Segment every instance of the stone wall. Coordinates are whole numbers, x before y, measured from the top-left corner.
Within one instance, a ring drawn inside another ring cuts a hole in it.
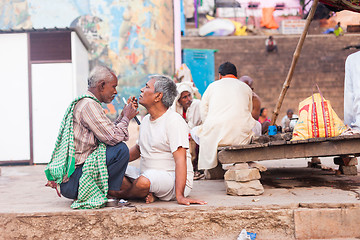
[[[182,37],[182,48],[196,48],[217,49],[218,51],[215,55],[215,73],[220,64],[226,61],[230,61],[237,66],[239,76],[248,75],[252,77],[255,81],[254,90],[262,99],[262,106],[269,108],[271,113],[274,109],[276,104],[281,90],[291,64],[293,54],[300,35],[290,36],[274,36],[278,46],[278,54],[273,53],[267,54],[265,48],[265,42],[266,36],[226,37],[209,37],[205,38],[193,37]],[[344,65],[347,56],[358,50],[341,50],[346,46],[360,44],[360,34],[349,34],[338,38],[332,35],[308,35],[306,39],[298,62],[293,77],[291,85],[284,100],[277,123],[279,124],[281,119],[285,114],[287,109],[291,108],[297,113],[299,102],[312,94],[312,90],[317,91],[314,85],[315,81],[319,86],[325,98],[331,101],[333,107],[340,118],[343,118],[343,97],[344,75]]]

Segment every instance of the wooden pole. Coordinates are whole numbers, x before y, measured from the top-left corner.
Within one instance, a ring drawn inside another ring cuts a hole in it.
[[[306,20],[305,26],[301,36],[299,40],[295,51],[293,57],[290,69],[289,70],[287,77],[283,85],[283,87],[279,97],[277,103],[275,110],[272,117],[271,125],[275,124],[284,99],[287,91],[290,86],[290,85],[295,68],[296,65],[299,57],[300,57],[301,50],[307,34],[309,26],[312,20],[316,10],[319,0],[314,0],[312,5],[311,10]]]

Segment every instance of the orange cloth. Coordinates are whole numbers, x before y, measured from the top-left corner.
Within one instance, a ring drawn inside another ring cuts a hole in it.
[[[269,8],[263,8],[262,11],[262,16],[260,24],[261,24],[261,27],[265,27],[271,29],[278,29],[279,27],[279,26],[276,22],[274,18],[273,13],[275,10],[275,8],[273,7]]]

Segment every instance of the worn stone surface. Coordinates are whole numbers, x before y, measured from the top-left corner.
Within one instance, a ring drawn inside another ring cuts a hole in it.
[[[316,156],[321,157],[353,154],[351,155],[360,154],[360,137],[345,136],[343,137],[338,137],[335,139],[329,140],[325,140],[325,138],[316,138],[307,140],[303,140],[307,143],[303,143],[295,141],[290,144],[286,144],[285,142],[281,142],[281,144],[267,143],[269,144],[259,144],[239,146],[234,146],[222,149],[218,154],[218,159],[222,164],[239,163],[254,161],[259,161],[279,159],[302,158],[312,157]]]
[[[245,196],[260,195],[264,193],[264,189],[262,185],[259,180],[251,180],[253,181],[243,182],[229,181],[225,181],[226,187],[226,193],[230,195]]]
[[[256,168],[252,168],[250,169],[233,170],[229,170],[225,173],[224,178],[227,181],[248,182],[246,181],[257,180],[261,178],[261,176],[259,170]]]
[[[135,208],[77,211],[62,213],[22,214],[0,214],[0,239],[235,239],[243,228],[247,230],[258,234],[258,239],[274,239],[277,235],[281,239],[294,239],[293,209],[265,210],[254,209],[242,210],[231,208],[214,208],[205,210],[200,207],[188,207],[180,210],[157,208],[149,209]]]
[[[295,231],[296,239],[327,239],[342,238],[346,239],[353,238],[360,238],[360,208],[342,208],[340,209],[298,209],[294,211]]]
[[[43,186],[47,180],[44,175],[45,165],[27,166],[2,166],[2,175],[0,179],[0,239],[136,239],[200,239],[221,240],[236,239],[240,231],[244,228],[251,232],[256,232],[259,240],[269,239],[294,240],[295,234],[294,211],[298,209],[321,210],[334,209],[350,211],[360,209],[359,193],[360,189],[360,178],[356,176],[346,176],[336,177],[332,172],[306,168],[306,159],[289,160],[284,159],[261,162],[269,169],[262,174],[261,181],[265,189],[264,195],[256,196],[235,196],[227,195],[224,180],[205,180],[195,181],[190,197],[207,201],[207,205],[201,206],[197,205],[187,206],[179,205],[174,201],[157,201],[151,204],[145,204],[142,200],[136,201],[129,201],[136,207],[130,208],[108,208],[97,210],[71,210],[71,200],[57,197],[55,190]],[[332,163],[332,158],[321,158],[322,164],[336,168]],[[341,239],[337,233],[341,233],[345,230],[334,228],[332,239]],[[323,220],[314,215],[311,219],[315,224]],[[339,228],[344,228],[344,225],[338,225]],[[342,239],[352,239],[348,237]]]
[[[357,167],[355,166],[344,166],[340,165],[340,168],[339,168],[342,174],[347,175],[357,175]]]
[[[260,172],[265,172],[267,169],[265,166],[256,162],[249,162],[248,165],[249,163],[249,167],[253,168],[257,168]]]
[[[249,164],[247,163],[238,163],[236,164],[235,164],[228,169],[229,170],[238,170],[245,169],[249,169]]]
[[[358,161],[356,157],[335,157],[334,160],[334,164],[338,165],[342,166],[340,165],[350,166],[354,166],[358,165]]]
[[[356,157],[352,157],[348,163],[346,164],[349,166],[354,166],[358,165],[358,159]]]

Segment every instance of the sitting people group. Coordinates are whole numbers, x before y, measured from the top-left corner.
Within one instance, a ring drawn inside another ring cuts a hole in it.
[[[47,186],[54,188],[67,198],[73,199],[72,208],[99,208],[105,206],[109,199],[143,199],[149,204],[157,199],[166,201],[175,200],[180,204],[206,204],[206,202],[188,197],[193,187],[194,171],[222,168],[217,159],[217,150],[219,146],[240,145],[249,144],[254,136],[259,136],[264,130],[264,125],[270,124],[266,108],[261,108],[261,100],[253,91],[253,80],[246,75],[239,79],[235,65],[226,61],[218,69],[218,79],[208,86],[201,99],[194,99],[193,95],[197,90],[191,81],[180,82],[177,86],[174,81],[164,75],[151,75],[141,91],[139,102],[149,112],[143,119],[140,127],[138,142],[129,150],[124,142],[129,139],[128,122],[138,114],[138,99],[134,97],[130,97],[118,118],[113,123],[106,115],[100,103],[109,103],[116,97],[118,80],[113,71],[106,67],[97,66],[92,70],[88,79],[88,91],[83,95],[75,99],[66,110],[51,159],[45,170],[45,174],[48,180]],[[359,127],[359,117],[356,94],[350,84],[357,85],[356,65],[360,56],[359,52],[349,56],[346,62],[345,87],[345,123],[358,133]],[[292,131],[298,117],[289,109],[282,121],[283,131]],[[128,163],[140,158],[140,168],[128,166]],[[191,147],[189,141],[197,143]]]
[[[91,71],[88,81],[88,92],[71,103],[65,115],[51,160],[45,171],[48,181],[48,186],[55,188],[60,187],[61,195],[74,200],[72,208],[97,208],[105,206],[109,199],[143,199],[149,204],[157,199],[166,201],[175,200],[180,204],[206,204],[206,202],[188,197],[193,187],[194,171],[210,169],[218,167],[217,148],[221,146],[249,144],[253,136],[261,135],[261,127],[254,117],[260,106],[260,98],[252,91],[251,82],[239,81],[235,65],[227,61],[219,67],[219,79],[209,85],[203,95],[201,100],[192,98],[196,89],[192,82],[181,82],[176,85],[174,81],[164,75],[152,75],[141,90],[139,102],[148,112],[141,122],[137,144],[129,149],[124,142],[129,138],[128,126],[130,120],[138,114],[138,102],[136,97],[130,97],[122,112],[115,122],[111,122],[102,109],[101,103],[110,103],[116,95],[117,78],[113,71],[106,67],[98,66]],[[128,165],[128,163],[140,158],[140,169]]]

